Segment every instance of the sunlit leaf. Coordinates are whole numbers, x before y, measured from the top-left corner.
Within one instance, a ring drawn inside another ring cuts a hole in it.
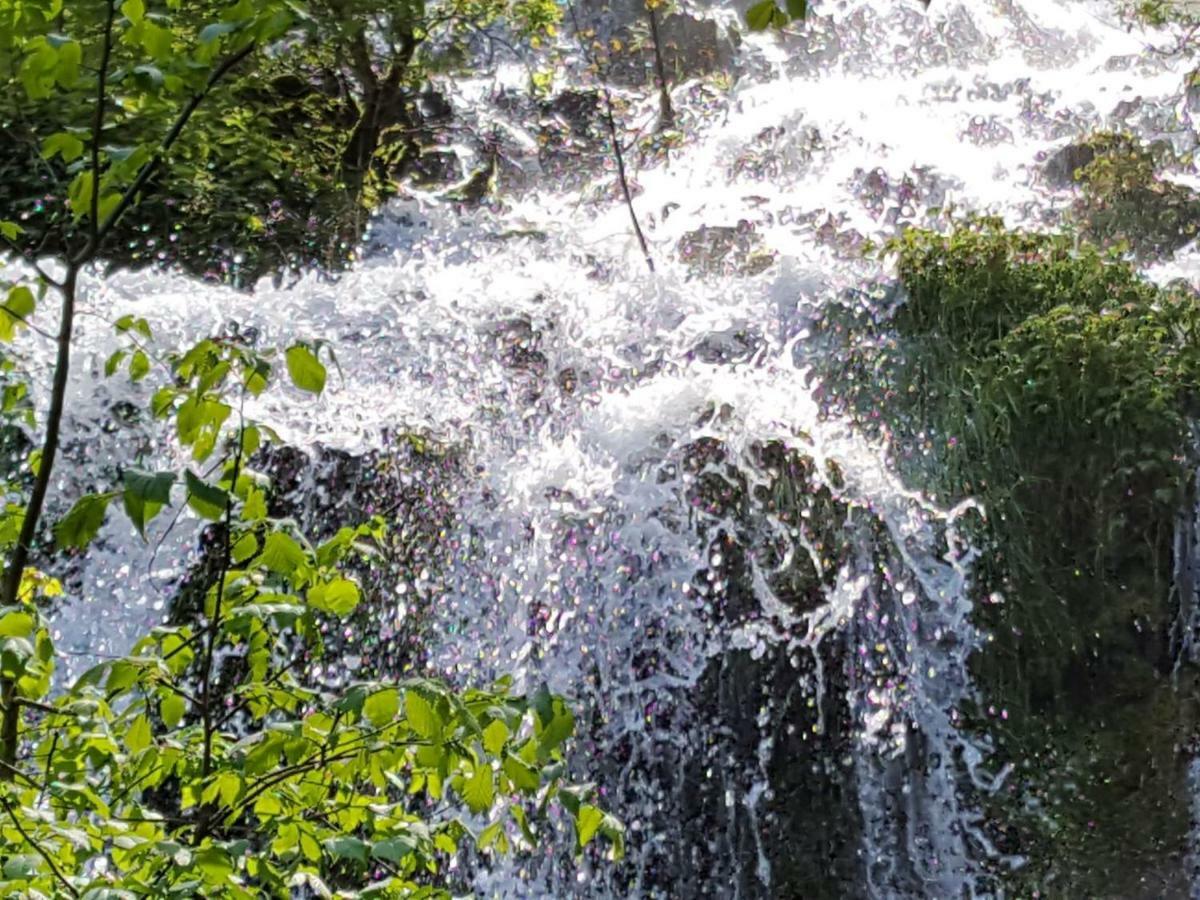
[[[302,390],[319,395],[323,391],[326,381],[326,370],[313,351],[304,345],[294,345],[286,351],[286,363],[289,374],[294,384]]]

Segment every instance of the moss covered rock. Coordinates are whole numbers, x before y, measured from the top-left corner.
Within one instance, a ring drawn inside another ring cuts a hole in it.
[[[976,537],[991,550],[976,570],[977,617],[991,632],[991,642],[973,661],[982,698],[971,723],[995,738],[996,767],[1014,767],[1003,791],[987,799],[997,846],[1028,861],[1007,877],[1014,888],[1084,896],[1170,896],[1181,890],[1190,808],[1185,773],[1197,695],[1190,679],[1173,680],[1170,654],[1172,534],[1192,469],[1191,422],[1200,388],[1200,304],[1187,289],[1161,289],[1143,280],[1124,262],[1061,236],[1012,233],[988,219],[944,235],[912,230],[892,245],[907,298],[892,320],[898,344],[865,343],[887,364],[893,428],[924,437],[921,479],[945,500],[973,494],[983,500],[989,518]]]
[[[1139,258],[1168,255],[1194,240],[1200,229],[1200,194],[1188,187],[1163,177],[1162,169],[1173,160],[1170,150],[1164,143],[1144,144],[1132,135],[1098,131],[1083,141],[1064,146],[1048,160],[1044,170],[1047,180],[1060,186],[1078,185],[1081,194],[1072,211],[1085,237],[1104,246],[1128,246]]]

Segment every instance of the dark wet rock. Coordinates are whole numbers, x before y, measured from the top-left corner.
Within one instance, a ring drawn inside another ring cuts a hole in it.
[[[397,675],[423,664],[426,611],[443,593],[442,578],[453,550],[443,538],[455,515],[453,497],[465,478],[460,453],[415,434],[384,435],[380,443],[385,448],[359,455],[322,447],[311,453],[286,445],[269,448],[254,459],[254,468],[270,478],[269,515],[279,518],[292,518],[314,543],[331,537],[341,526],[355,526],[379,515],[389,529],[378,556],[349,562],[349,572],[359,582],[363,600],[349,619],[326,629],[324,669],[316,670],[321,661],[308,661],[312,675],[327,683],[376,675]],[[176,592],[169,608],[170,620],[177,623],[194,620],[202,598],[214,579],[221,525],[211,526],[201,534],[200,558]]]
[[[691,270],[694,275],[723,275],[738,274],[750,276],[759,274],[774,264],[774,255],[763,248],[762,240],[750,222],[742,220],[735,226],[703,226],[682,236],[677,246],[679,257]]]
[[[689,353],[689,357],[710,364],[724,364],[748,362],[765,344],[761,333],[755,330],[738,327],[721,332],[708,335],[699,342]]]
[[[722,646],[713,652],[697,683],[681,699],[646,710],[656,733],[673,735],[641,758],[641,769],[650,769],[659,811],[642,828],[664,838],[644,847],[645,873],[641,888],[648,896],[773,898],[780,897],[836,898],[852,895],[861,883],[861,823],[851,757],[855,730],[849,702],[846,632],[834,632],[812,650],[787,639],[804,637],[808,625],[799,615],[821,608],[841,564],[849,558],[854,530],[845,526],[851,511],[820,483],[811,458],[776,444],[755,446],[742,461],[720,440],[705,437],[674,453],[662,463],[661,478],[682,481],[708,545],[707,564],[696,573],[686,593],[698,603]],[[752,561],[767,577],[782,607],[765,611],[752,583]],[[670,662],[649,650],[635,660],[650,678]],[[752,629],[758,624],[777,637],[753,646]],[[618,748],[607,765],[620,767],[631,748]],[[601,780],[630,791],[623,778]],[[718,408],[709,412],[719,420],[732,411]],[[784,527],[771,530],[768,519]]]
[[[599,139],[600,120],[603,112],[602,97],[598,91],[590,90],[575,90],[571,89],[556,94],[542,105],[542,112],[562,124],[573,137],[595,141]]]
[[[597,90],[567,89],[549,98],[531,102],[526,98],[506,97],[504,101],[511,107],[524,110],[524,114],[538,123],[538,164],[542,174],[580,184],[590,178],[592,171],[608,157],[607,138],[603,118],[603,98]]]
[[[528,316],[520,316],[503,320],[488,326],[487,333],[493,344],[498,357],[507,368],[532,372],[539,375],[544,373],[548,360],[540,348],[544,326],[536,326]]]
[[[422,148],[411,164],[409,177],[416,186],[425,188],[451,184],[462,178],[463,174],[461,162],[457,154],[449,149],[437,147]]]
[[[733,70],[735,43],[714,20],[677,13],[664,17],[658,26],[664,66],[671,84],[677,84],[697,77]],[[655,83],[653,47],[649,37],[639,34],[641,28],[625,29],[623,42],[626,49],[614,55],[611,75],[615,83],[632,87],[644,87]]]
[[[729,167],[729,177],[747,177],[759,180],[775,181],[786,173],[794,173],[797,168],[809,165],[824,147],[820,131],[813,125],[803,124],[795,127],[773,126],[764,129],[755,136]]]
[[[1096,158],[1096,149],[1087,142],[1072,142],[1053,152],[1043,165],[1043,176],[1051,184],[1058,187],[1065,187],[1079,183],[1079,172]]]
[[[586,0],[579,5],[581,20],[604,36],[615,49],[610,54],[609,78],[614,84],[630,87],[644,87],[655,83],[654,53],[647,10],[642,0]],[[737,38],[715,20],[678,11],[663,15],[658,24],[660,47],[667,76],[671,84],[679,84],[700,76],[732,71]]]

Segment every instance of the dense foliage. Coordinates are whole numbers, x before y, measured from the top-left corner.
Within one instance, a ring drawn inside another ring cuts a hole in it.
[[[196,111],[194,124],[174,143],[170,165],[155,174],[154,190],[122,218],[104,257],[128,264],[164,263],[247,285],[271,269],[312,264],[334,269],[349,258],[374,208],[417,161],[436,124],[420,107],[430,73],[466,66],[466,48],[499,21],[532,40],[553,30],[560,11],[551,0],[438,0],[398,3],[375,0],[313,0],[287,5],[288,30],[269,52],[239,60],[222,76],[226,87]],[[94,0],[77,3],[14,3],[0,21],[0,125],[0,206],[25,229],[20,249],[62,252],[60,239],[70,236],[71,197],[80,197],[92,161],[84,156],[94,97],[82,87],[99,65],[107,4]],[[140,165],[145,145],[160,138],[233,27],[257,15],[257,4],[190,1],[170,4],[118,3],[119,38],[109,49],[108,105],[101,157],[109,192]]]
[[[1176,516],[1188,501],[1196,458],[1191,426],[1200,387],[1200,304],[1188,288],[1161,289],[1141,279],[1127,263],[1063,236],[1009,232],[997,221],[984,221],[943,235],[911,230],[892,245],[906,297],[892,321],[901,338],[892,383],[907,433],[924,432],[930,457],[923,476],[948,497],[979,496],[988,514],[977,535],[990,549],[976,569],[980,616],[992,637],[974,662],[984,699],[978,723],[998,737],[996,767],[1016,766],[1003,794],[992,798],[1000,848],[1030,860],[1015,878],[1027,888],[1057,884],[1085,891],[1128,893],[1164,855],[1181,854],[1189,816],[1173,755],[1183,738],[1189,694],[1171,680],[1171,545]]]
[[[231,4],[4,0],[0,4],[0,69],[6,76],[7,126],[23,128],[18,168],[34,158],[45,173],[45,203],[0,224],[0,235],[27,258],[3,283],[0,340],[11,343],[39,323],[45,303],[59,301],[57,353],[45,419],[32,416],[27,380],[14,356],[5,361],[3,411],[9,434],[33,433],[40,447],[13,439],[22,462],[8,473],[0,533],[6,564],[0,607],[0,883],[6,895],[102,897],[159,896],[431,896],[445,893],[445,862],[467,841],[484,853],[535,844],[557,808],[574,823],[578,851],[603,834],[620,855],[622,826],[591,802],[591,789],[567,782],[563,752],[575,719],[563,700],[542,690],[526,698],[506,683],[459,692],[425,679],[326,685],[306,665],[322,656],[326,626],[351,615],[363,598],[348,562],[374,556],[384,536],[385,522],[348,523],[325,541],[310,540],[293,521],[268,515],[268,481],[255,462],[275,434],[244,411],[286,371],[296,396],[323,392],[331,349],[317,337],[272,352],[235,333],[215,335],[181,351],[156,347],[152,323],[128,315],[112,323],[126,345],[107,361],[107,376],[161,380],[149,412],[170,425],[178,451],[193,462],[179,471],[127,467],[111,490],[81,497],[51,530],[43,521],[62,429],[80,280],[154,203],[189,202],[215,157],[233,166],[257,127],[236,100],[247,85],[237,74],[262,73],[311,41],[320,9],[286,1]],[[45,609],[62,590],[54,575],[65,553],[84,553],[117,500],[139,534],[172,504],[184,503],[209,525],[215,561],[195,620],[154,629],[126,656],[105,661],[65,688],[52,690],[55,653]],[[389,16],[369,4],[338,4],[358,25],[335,39],[361,40],[368,25],[385,35],[425,10],[402,8]],[[270,170],[296,147],[263,131],[248,146]],[[34,255],[58,257],[51,271],[37,270]],[[471,13],[498,14],[476,4]]]

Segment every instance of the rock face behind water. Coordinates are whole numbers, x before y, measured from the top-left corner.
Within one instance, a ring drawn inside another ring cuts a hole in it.
[[[728,275],[735,274],[751,276],[765,272],[774,262],[774,255],[763,249],[761,237],[755,233],[753,225],[743,219],[735,226],[702,226],[683,235],[677,245],[677,253],[695,275]]]
[[[736,41],[716,20],[678,12],[664,14],[659,11],[658,31],[663,62],[670,84],[678,84],[693,78],[733,70]],[[587,0],[579,5],[582,21],[596,24],[602,34],[610,34],[620,48],[612,53],[609,77],[612,83],[627,87],[644,87],[655,83],[653,43],[650,34],[649,17],[643,0],[617,0],[613,2]]]
[[[1072,211],[1088,239],[1104,246],[1124,243],[1138,256],[1144,259],[1169,256],[1195,239],[1200,230],[1200,195],[1191,187],[1171,180],[1161,170],[1175,163],[1169,146],[1162,142],[1144,144],[1129,134],[1099,132],[1083,140],[1065,145],[1050,156],[1043,166],[1043,177],[1047,183],[1060,189],[1078,187],[1081,193]]]
[[[440,595],[446,555],[452,552],[440,538],[453,519],[452,493],[462,477],[460,454],[414,435],[401,434],[384,439],[384,450],[357,455],[326,448],[311,455],[290,445],[272,447],[255,458],[254,466],[271,478],[270,516],[295,519],[303,532],[315,542],[330,538],[341,526],[355,526],[380,515],[388,527],[380,555],[350,563],[349,572],[359,583],[363,600],[348,620],[326,631],[326,661],[313,661],[308,674],[331,687],[356,678],[396,676],[421,666],[424,660],[425,608]],[[169,609],[174,622],[194,621],[203,595],[214,579],[219,526],[213,526],[202,536],[203,555],[177,593]]]
[[[713,527],[705,530],[710,565],[695,576],[691,592],[703,598],[723,648],[712,655],[702,676],[665,724],[682,735],[662,750],[654,770],[664,795],[660,818],[648,832],[667,836],[653,853],[649,881],[656,897],[841,898],[860,884],[861,825],[850,758],[855,730],[848,698],[846,634],[832,633],[812,647],[801,645],[810,632],[807,616],[823,608],[837,572],[851,552],[850,512],[817,477],[811,458],[773,443],[752,450],[754,468],[774,474],[768,482],[754,485],[723,443],[705,438],[687,447],[680,463],[691,482],[690,502]],[[780,608],[764,611],[753,583],[755,566],[767,573]],[[764,529],[764,515],[793,533],[795,543],[789,548],[777,530]],[[786,640],[754,638],[758,629]]]

